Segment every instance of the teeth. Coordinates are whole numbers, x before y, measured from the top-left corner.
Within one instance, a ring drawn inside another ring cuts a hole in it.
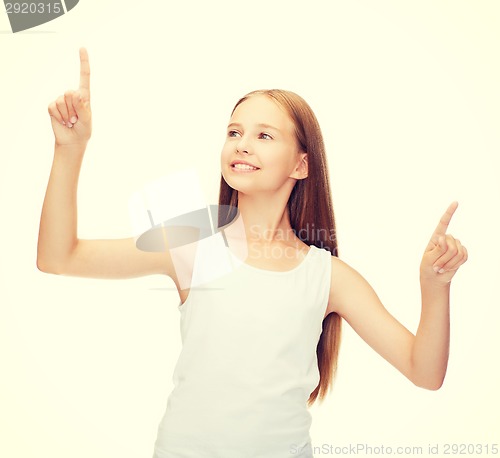
[[[250,166],[250,165],[238,163],[239,164],[234,164],[233,167],[235,168],[247,170],[257,170],[257,168],[255,167]]]

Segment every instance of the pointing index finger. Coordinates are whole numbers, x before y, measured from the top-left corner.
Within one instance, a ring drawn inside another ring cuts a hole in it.
[[[87,50],[83,47],[79,49],[80,57],[80,90],[83,97],[90,98],[90,68]]]
[[[450,205],[446,211],[441,218],[430,240],[437,244],[440,236],[445,235],[452,217],[458,206],[458,202],[454,200]]]

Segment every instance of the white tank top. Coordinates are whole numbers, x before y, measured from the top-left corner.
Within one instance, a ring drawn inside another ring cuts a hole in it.
[[[306,404],[311,392],[315,389],[319,381],[316,349],[322,329],[322,323],[328,302],[331,270],[331,252],[311,245],[304,259],[294,269],[282,272],[265,270],[241,263],[232,272],[199,287],[192,287],[184,304],[179,303],[182,349],[173,374],[174,388],[168,397],[166,411],[159,425],[153,458],[257,458],[313,457],[309,432],[312,418]]]

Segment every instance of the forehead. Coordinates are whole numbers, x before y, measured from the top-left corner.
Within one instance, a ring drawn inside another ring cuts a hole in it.
[[[291,118],[285,110],[276,102],[268,96],[259,94],[250,97],[240,104],[235,110],[231,118],[230,122],[239,123],[249,126],[259,124],[267,124],[275,127],[283,131],[294,132],[294,124]]]

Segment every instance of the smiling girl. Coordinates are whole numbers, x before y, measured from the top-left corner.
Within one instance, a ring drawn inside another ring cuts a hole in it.
[[[357,271],[338,258],[326,157],[320,127],[309,105],[297,94],[281,90],[254,91],[240,99],[232,111],[221,156],[220,208],[237,208],[237,212],[219,212],[219,226],[235,269],[205,283],[202,288],[181,288],[171,254],[139,251],[133,238],[113,240],[84,240],[77,237],[76,193],[80,166],[91,133],[90,70],[86,49],[80,48],[81,73],[79,90],[69,91],[48,106],[55,138],[54,159],[42,211],[39,236],[37,265],[42,272],[100,278],[127,278],[160,273],[172,278],[178,289],[183,347],[173,374],[175,387],[170,394],[154,448],[154,458],[253,457],[272,458],[313,457],[310,436],[311,416],[307,407],[326,396],[333,382],[339,348],[341,323],[344,319],[372,348],[417,386],[434,390],[442,385],[447,367],[449,344],[449,306],[450,282],[460,266],[467,260],[467,252],[460,242],[446,232],[457,203],[451,203],[432,234],[420,264],[421,316],[416,334],[411,333],[387,311],[370,285]]]

